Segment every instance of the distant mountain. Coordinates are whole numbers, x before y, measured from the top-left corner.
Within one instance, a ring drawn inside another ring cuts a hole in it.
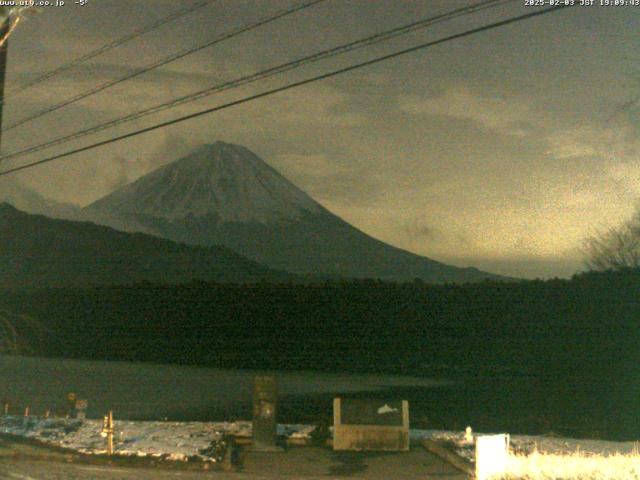
[[[50,217],[59,218],[67,218],[81,215],[82,213],[80,208],[70,204],[58,202],[44,197],[15,179],[15,177],[4,177],[0,179],[0,203],[5,202],[12,205],[16,208],[23,211],[34,214],[42,214]]]
[[[292,275],[275,271],[244,258],[224,247],[195,247],[139,233],[125,233],[91,223],[49,219],[43,216],[26,214],[5,203],[0,206],[0,288],[52,286],[82,286],[108,284],[125,284],[142,281],[177,283],[199,280],[225,282],[287,281],[292,279]]]
[[[378,278],[390,280],[411,280],[418,278],[428,282],[462,282],[501,278],[472,268],[457,268],[393,247],[364,233],[328,211],[249,150],[241,146],[217,142],[199,148],[187,156],[155,170],[87,207],[85,212],[96,217],[108,215],[124,224],[133,224],[166,238],[195,245],[224,245],[249,258],[276,269],[302,274],[323,274],[362,278]]]

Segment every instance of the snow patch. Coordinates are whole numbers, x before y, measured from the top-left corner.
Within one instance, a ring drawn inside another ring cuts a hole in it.
[[[115,455],[162,458],[179,461],[195,458],[207,461],[214,460],[209,454],[212,441],[222,434],[230,434],[241,439],[250,439],[252,435],[252,425],[250,421],[221,422],[172,422],[115,420],[114,451]],[[0,418],[0,432],[37,440],[49,445],[62,447],[86,454],[106,454],[106,440],[101,436],[102,420],[76,420],[70,419],[5,416]],[[533,452],[562,455],[579,453],[606,456],[613,456],[617,454],[631,454],[638,451],[637,442],[622,442],[521,435],[511,435],[511,448],[516,453],[530,456]],[[411,442],[418,443],[425,439],[446,441],[464,458],[474,462],[474,444],[465,440],[465,432],[411,429],[410,434]],[[302,424],[278,424],[276,433],[283,438],[310,440],[317,426]]]
[[[630,454],[637,451],[639,445],[635,442],[618,442],[584,439],[576,439],[556,437],[521,435],[510,435],[510,447],[515,453],[529,455],[535,451],[539,453],[563,455],[570,455],[579,452],[587,454],[606,456],[612,456],[618,454]],[[419,442],[423,439],[427,439],[448,442],[456,451],[459,455],[473,462],[475,458],[474,444],[465,440],[465,432],[458,432],[435,430],[410,430],[410,437],[411,441]]]
[[[211,447],[211,442],[222,434],[231,434],[239,438],[251,439],[252,433],[252,424],[248,421],[226,422],[153,422],[116,420],[114,436],[114,454],[124,456],[155,457],[182,461],[193,458],[209,461],[214,459],[205,453]],[[106,440],[101,436],[102,420],[47,419],[28,417],[5,416],[0,418],[0,432],[37,440],[49,445],[67,448],[85,454],[106,454]],[[286,438],[309,439],[316,427],[312,425],[286,425],[278,425],[277,434]]]

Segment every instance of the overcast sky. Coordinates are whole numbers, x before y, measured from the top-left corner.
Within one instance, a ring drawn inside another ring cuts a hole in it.
[[[16,178],[54,199],[84,205],[202,143],[218,140],[245,145],[330,210],[371,235],[404,249],[455,265],[473,265],[493,272],[526,277],[568,276],[582,269],[580,247],[585,236],[629,218],[640,194],[640,47],[640,7],[574,7],[455,41],[194,120],[21,173]],[[4,134],[2,150],[6,153],[304,55],[473,2],[445,0],[327,0],[321,4],[188,57]],[[68,0],[64,7],[46,7],[19,24],[9,46],[8,89],[185,6],[193,0],[90,0],[85,7]],[[207,7],[13,98],[9,92],[3,119],[5,126],[93,86],[115,78],[291,4],[283,0],[219,0]],[[314,74],[532,10],[521,0],[491,10],[426,29],[381,45],[300,69],[270,80],[205,99],[84,140],[79,145],[221,103]],[[43,153],[11,163],[38,160]]]

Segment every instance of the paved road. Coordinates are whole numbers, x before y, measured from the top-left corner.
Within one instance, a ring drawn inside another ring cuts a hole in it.
[[[0,478],[8,480],[130,480],[138,479],[143,480],[165,479],[200,480],[211,478],[217,478],[198,472],[167,471],[146,469],[138,469],[68,464],[56,462],[46,462],[21,460],[19,461],[0,461]]]
[[[249,480],[324,480],[346,478],[372,480],[382,479],[409,480],[421,479],[456,480],[467,480],[466,476],[421,448],[415,448],[411,452],[398,454],[354,453],[337,453],[321,448],[296,448],[283,453],[262,453],[250,452],[246,454],[242,470],[237,472],[172,470],[151,467],[136,468],[66,462],[63,455],[51,453],[49,461],[37,460],[33,455],[44,452],[41,448],[25,445],[9,445],[5,443],[0,452],[0,479],[15,480],[181,480],[226,479]]]

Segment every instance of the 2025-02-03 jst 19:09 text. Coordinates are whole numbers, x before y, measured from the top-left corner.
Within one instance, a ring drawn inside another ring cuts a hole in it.
[[[640,7],[640,0],[524,0],[524,5],[527,6],[537,7],[550,6],[578,6],[589,7],[600,6],[605,7],[614,6]]]

